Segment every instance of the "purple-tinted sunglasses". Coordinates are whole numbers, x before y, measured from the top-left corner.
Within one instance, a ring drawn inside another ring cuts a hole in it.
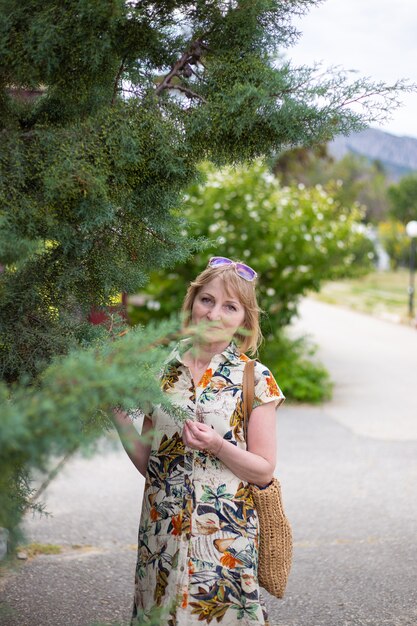
[[[224,257],[211,257],[208,263],[208,267],[216,267],[227,266],[232,265],[239,276],[244,279],[251,282],[257,278],[257,274],[255,270],[249,266],[245,264],[238,262],[232,261],[231,259]]]

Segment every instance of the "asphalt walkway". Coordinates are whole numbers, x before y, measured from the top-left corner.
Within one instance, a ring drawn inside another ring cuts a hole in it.
[[[267,599],[273,626],[417,626],[417,426],[417,331],[306,299],[301,306],[302,317],[294,330],[310,333],[321,346],[319,355],[331,372],[336,384],[334,399],[320,407],[284,405],[279,411],[279,453],[277,473],[281,480],[287,513],[293,525],[295,544],[293,570],[284,600]],[[0,583],[1,606],[0,623],[5,626],[91,626],[95,623],[127,625],[130,614],[138,520],[143,480],[120,449],[104,443],[100,454],[90,459],[74,458],[48,489],[44,500],[53,517],[27,520],[26,527],[29,540],[60,545],[64,549],[60,555],[39,556],[21,563],[17,569]]]

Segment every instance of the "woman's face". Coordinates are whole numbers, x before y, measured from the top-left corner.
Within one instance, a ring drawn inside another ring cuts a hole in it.
[[[208,342],[225,342],[229,343],[238,329],[242,327],[245,317],[245,310],[234,291],[230,290],[226,292],[223,281],[220,277],[216,277],[204,286],[198,291],[193,304],[191,317],[191,321],[193,325],[208,323],[203,329],[203,339]]]

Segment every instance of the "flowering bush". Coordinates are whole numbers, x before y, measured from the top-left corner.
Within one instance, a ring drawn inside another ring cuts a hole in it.
[[[192,186],[185,197],[185,213],[189,223],[187,235],[209,238],[209,245],[194,256],[192,263],[177,265],[169,272],[154,273],[147,291],[147,305],[137,313],[137,318],[144,322],[150,318],[163,317],[179,310],[188,283],[205,267],[210,256],[219,255],[242,260],[255,268],[259,275],[258,288],[260,305],[267,314],[262,322],[266,334],[289,323],[296,313],[299,298],[310,290],[318,291],[323,280],[338,279],[364,273],[370,268],[374,255],[373,245],[361,227],[362,209],[357,205],[346,207],[336,203],[333,197],[320,186],[309,188],[299,185],[295,187],[281,187],[278,181],[260,161],[249,167],[225,168],[220,171],[206,165],[202,168],[207,181]]]

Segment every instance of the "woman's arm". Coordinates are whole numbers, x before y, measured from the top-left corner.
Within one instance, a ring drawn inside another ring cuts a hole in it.
[[[118,432],[121,441],[128,455],[132,462],[141,474],[145,476],[151,448],[146,435],[152,428],[152,421],[147,415],[144,418],[141,434],[140,436],[132,423],[127,413],[117,409],[113,409],[113,422]]]
[[[253,409],[249,420],[248,431],[248,450],[243,450],[222,438],[218,433],[205,424],[187,420],[184,427],[183,436],[184,443],[194,449],[207,450],[216,456],[242,480],[261,486],[271,482],[276,463],[276,415],[275,402],[269,402]]]

